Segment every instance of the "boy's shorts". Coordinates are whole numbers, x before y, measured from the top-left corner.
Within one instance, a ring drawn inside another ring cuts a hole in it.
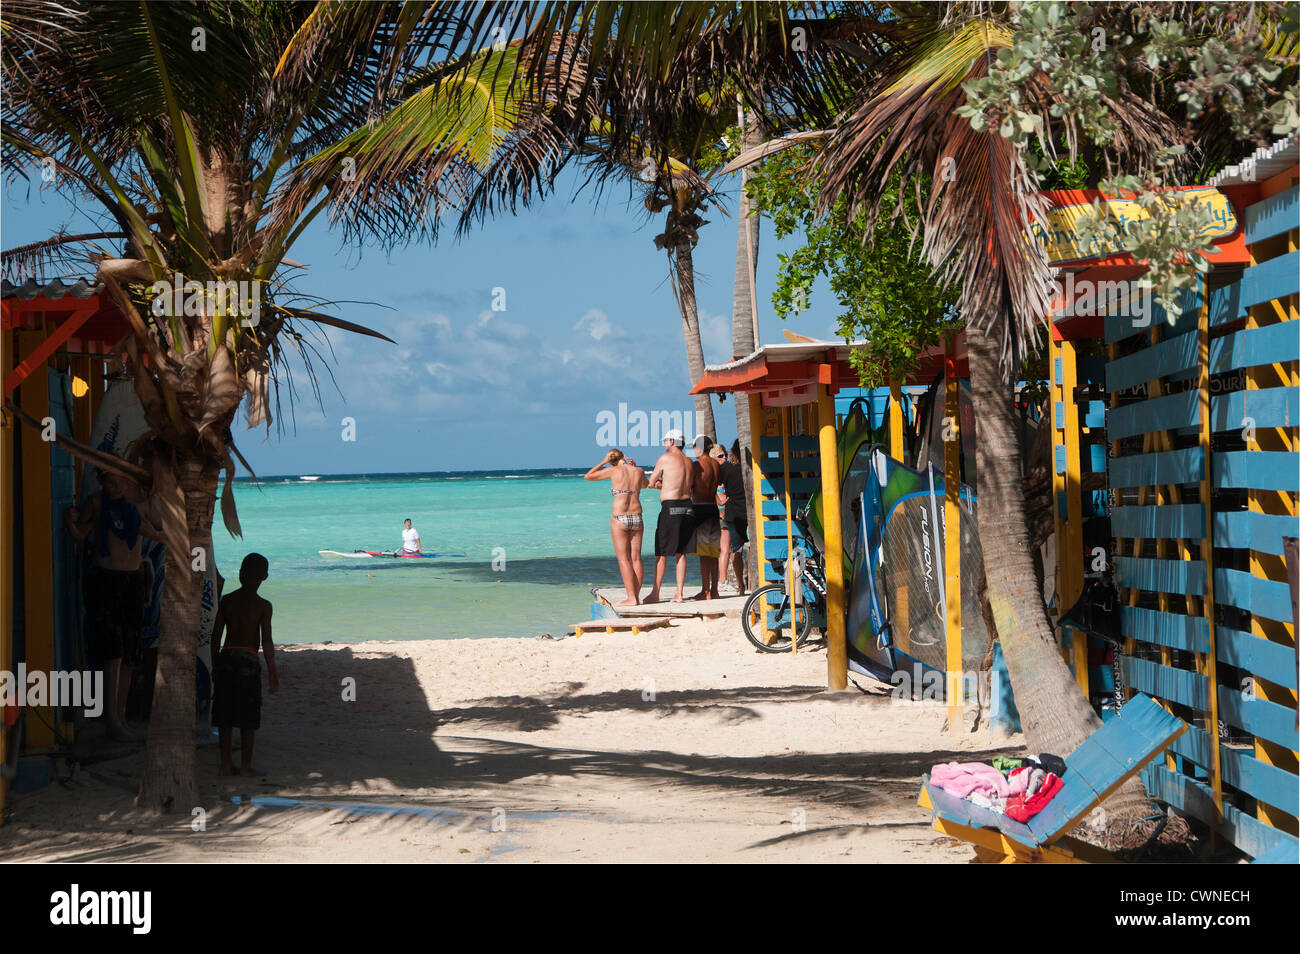
[[[149,598],[147,579],[141,569],[124,571],[91,566],[87,578],[87,610],[90,631],[100,662],[120,658],[122,665],[133,668],[139,665],[141,652],[140,641],[144,610]]]
[[[214,667],[214,691],[212,707],[212,724],[220,728],[234,728],[253,730],[260,728],[261,697],[261,666],[258,658],[248,653],[228,649],[221,652]]]

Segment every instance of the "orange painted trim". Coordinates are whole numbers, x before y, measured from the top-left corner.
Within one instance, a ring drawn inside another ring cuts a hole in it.
[[[51,333],[21,362],[5,377],[3,384],[3,395],[7,397],[35,370],[45,364],[46,360],[78,330],[97,311],[97,303],[88,301],[75,311]]]

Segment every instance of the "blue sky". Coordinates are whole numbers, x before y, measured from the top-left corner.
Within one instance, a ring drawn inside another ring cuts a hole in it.
[[[681,323],[667,276],[667,257],[652,245],[663,215],[650,219],[624,186],[576,193],[580,172],[565,173],[553,194],[529,210],[489,221],[462,239],[396,249],[344,247],[324,223],[313,223],[289,255],[309,268],[295,282],[302,290],[340,303],[328,312],[382,331],[398,344],[328,330],[335,384],[322,372],[319,404],[300,366],[291,367],[299,391],[292,421],[286,407],[283,433],[244,430],[242,413],[234,432],[236,443],[259,475],[534,468],[589,466],[604,454],[597,442],[597,416],[626,402],[629,411],[692,410]],[[739,176],[731,177],[727,216],[711,208],[695,253],[696,285],[706,363],[728,361]],[[36,178],[5,187],[1,242],[6,248],[47,237],[61,227],[84,232],[98,226]],[[778,253],[792,251],[791,242],[778,244],[765,222],[760,243],[758,298],[761,338],[766,342],[784,340],[770,302]],[[832,337],[835,309],[823,284],[813,291],[811,311],[784,324],[812,337]],[[713,402],[722,440],[736,436],[733,404]],[[355,441],[344,441],[344,418],[355,420]],[[505,311],[493,311],[493,293],[504,288]],[[643,464],[652,461],[654,450],[639,450]]]

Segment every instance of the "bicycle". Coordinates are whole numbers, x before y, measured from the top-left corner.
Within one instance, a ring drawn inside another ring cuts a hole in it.
[[[811,629],[813,615],[820,608],[820,617],[825,618],[826,583],[820,555],[814,546],[805,547],[811,540],[804,509],[794,515],[794,521],[804,535],[795,545],[794,560],[794,577],[800,588],[800,599],[797,604],[792,602],[788,589],[785,560],[775,558],[768,561],[781,578],[781,582],[773,582],[760,587],[751,594],[742,611],[743,629],[748,640],[761,652],[786,653],[804,645]],[[770,642],[764,639],[765,628]]]

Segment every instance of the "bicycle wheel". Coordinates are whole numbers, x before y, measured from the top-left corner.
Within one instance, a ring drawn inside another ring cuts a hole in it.
[[[742,622],[746,637],[760,651],[772,653],[789,653],[798,642],[804,642],[810,629],[811,617],[806,604],[802,603],[796,607],[792,607],[781,583],[771,583],[760,588],[750,595],[742,612]]]

